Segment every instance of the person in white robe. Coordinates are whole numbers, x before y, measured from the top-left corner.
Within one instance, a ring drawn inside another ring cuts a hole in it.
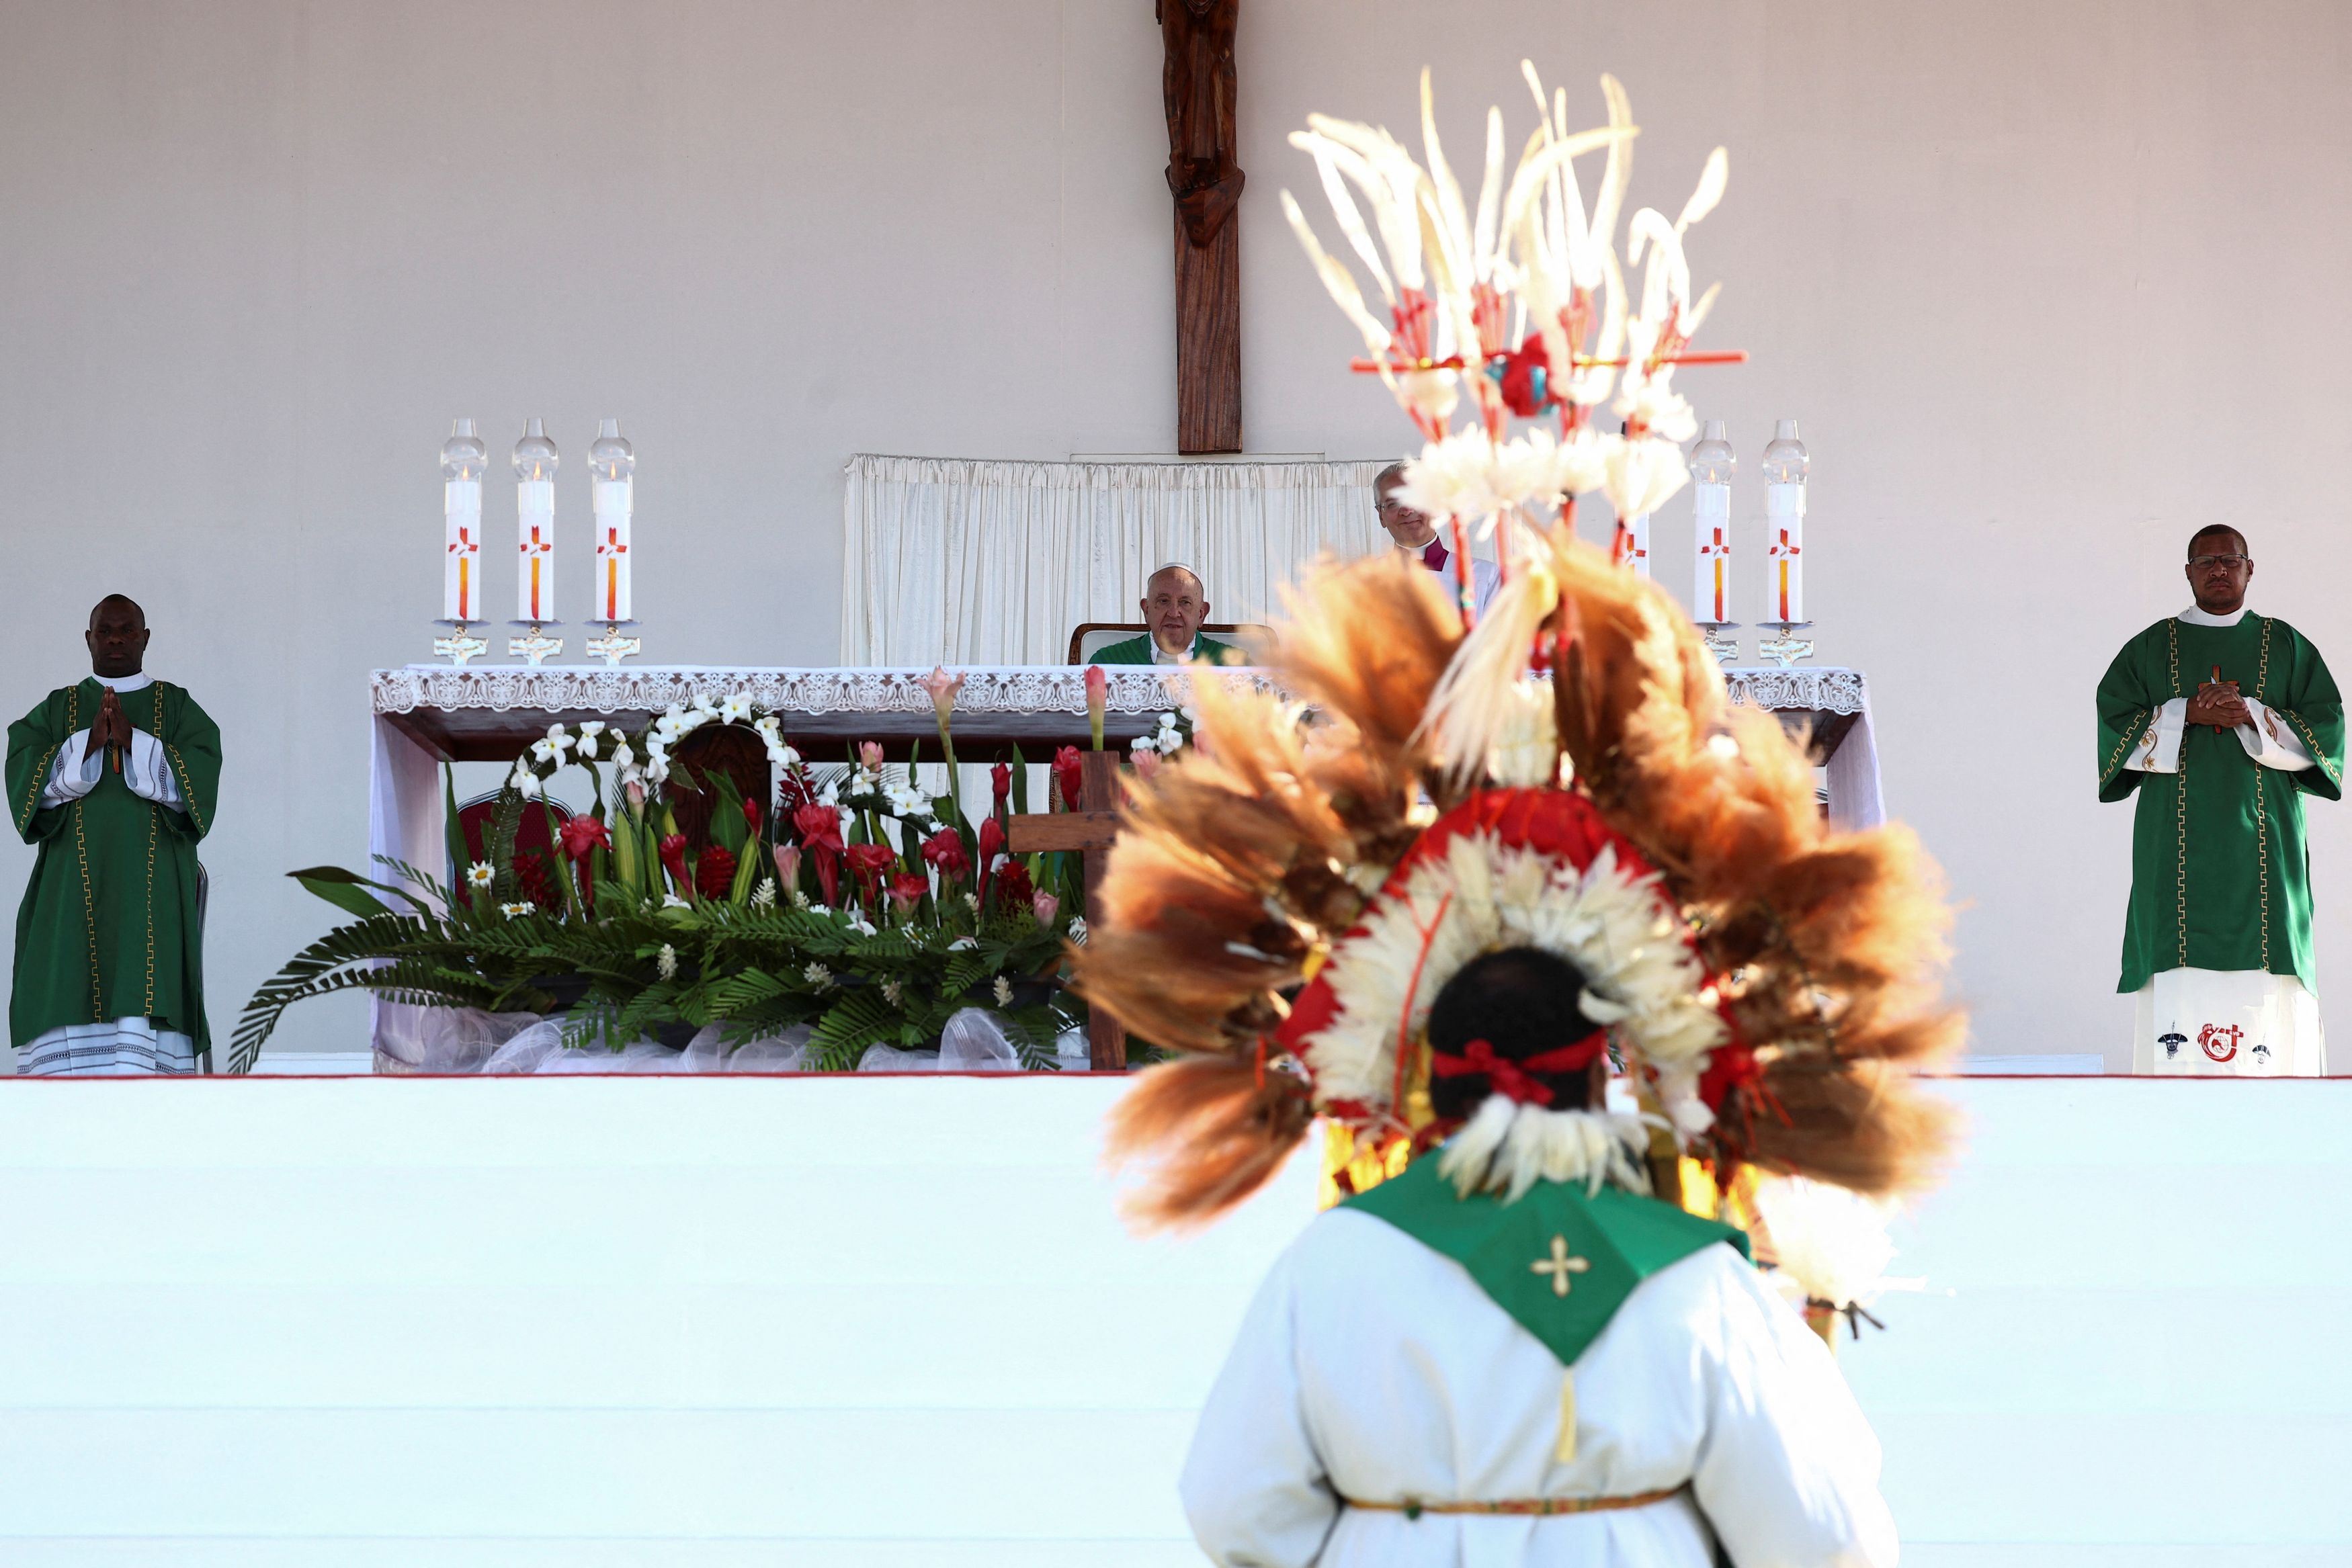
[[[1204,1408],[1181,1481],[1197,1541],[1223,1568],[1285,1568],[1476,1564],[1481,1568],[1711,1568],[1719,1540],[1739,1568],[1878,1568],[1896,1563],[1896,1531],[1878,1490],[1879,1448],[1822,1342],[1736,1248],[1745,1237],[1648,1197],[1598,1190],[1601,1177],[1634,1181],[1643,1124],[1627,1117],[1587,1121],[1607,1082],[1606,1033],[1583,1011],[1584,977],[1555,954],[1509,947],[1475,959],[1444,987],[1428,1019],[1436,1116],[1469,1124],[1442,1152],[1313,1222],[1269,1273]],[[1517,1197],[1480,1189],[1514,1155],[1505,1140],[1535,1132],[1629,1139],[1633,1147],[1567,1181],[1538,1180]],[[1580,1311],[1592,1335],[1566,1325]]]
[[[1405,464],[1394,463],[1381,471],[1375,480],[1376,509],[1380,521],[1399,549],[1444,580],[1450,597],[1459,592],[1459,579],[1453,555],[1430,517],[1401,501],[1396,492],[1405,480]],[[1501,584],[1499,569],[1494,561],[1474,558],[1469,562],[1474,613],[1482,619]]]

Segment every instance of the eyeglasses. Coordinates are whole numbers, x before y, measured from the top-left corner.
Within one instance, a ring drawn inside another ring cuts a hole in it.
[[[2250,557],[2240,554],[2203,555],[2189,558],[2188,564],[2191,569],[2203,570],[2218,567],[2231,568],[2248,567],[2252,564]]]

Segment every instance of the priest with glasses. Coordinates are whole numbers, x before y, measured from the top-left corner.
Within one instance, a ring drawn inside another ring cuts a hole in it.
[[[2199,530],[2189,542],[2186,575],[2195,603],[2136,635],[2116,657],[2097,688],[2099,800],[2116,802],[2137,792],[2132,877],[2118,990],[2137,997],[2134,1071],[2153,1074],[2316,1075],[2327,1071],[2313,971],[2313,911],[2304,799],[2340,800],[2345,752],[2344,706],[2320,652],[2293,626],[2245,606],[2254,564],[2242,534],[2219,525]]]

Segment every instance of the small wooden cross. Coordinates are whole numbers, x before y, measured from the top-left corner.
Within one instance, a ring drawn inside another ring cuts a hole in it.
[[[1007,848],[1015,854],[1076,851],[1082,858],[1086,920],[1090,942],[1102,926],[1100,884],[1107,867],[1107,850],[1117,836],[1119,756],[1116,751],[1081,751],[1080,809],[1071,812],[1015,814],[1008,818]],[[1125,1029],[1103,1009],[1089,1007],[1089,1062],[1095,1071],[1125,1071],[1127,1063]]]
[[[1557,1235],[1550,1241],[1550,1257],[1547,1260],[1538,1260],[1530,1265],[1531,1271],[1550,1276],[1554,1295],[1564,1298],[1570,1293],[1570,1275],[1586,1272],[1591,1267],[1588,1259],[1570,1256],[1564,1236]]]

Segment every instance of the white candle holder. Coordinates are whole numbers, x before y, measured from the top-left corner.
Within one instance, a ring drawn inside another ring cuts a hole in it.
[[[527,635],[509,638],[508,655],[523,659],[528,665],[538,668],[547,659],[562,653],[564,644],[563,638],[545,636],[543,629],[545,625],[560,625],[560,622],[547,622],[515,621],[510,625],[528,628]]]
[[[1724,622],[1695,621],[1694,624],[1701,633],[1704,645],[1717,660],[1719,664],[1729,665],[1737,661],[1739,650],[1737,637],[1725,634],[1738,631],[1741,623]]]
[[[618,667],[623,659],[637,655],[641,651],[641,639],[634,635],[623,636],[621,628],[637,624],[634,619],[607,622],[605,636],[584,643],[584,651],[590,657],[601,659],[610,667]]]
[[[463,667],[473,658],[486,655],[490,648],[487,640],[470,633],[468,629],[475,622],[443,620],[434,622],[452,629],[448,634],[434,638],[432,649],[436,657],[447,659],[453,666]]]
[[[1813,623],[1809,621],[1796,622],[1769,622],[1761,624],[1778,635],[1759,643],[1759,657],[1772,660],[1785,668],[1811,656],[1815,648],[1812,640],[1793,635],[1798,632],[1808,630]]]

